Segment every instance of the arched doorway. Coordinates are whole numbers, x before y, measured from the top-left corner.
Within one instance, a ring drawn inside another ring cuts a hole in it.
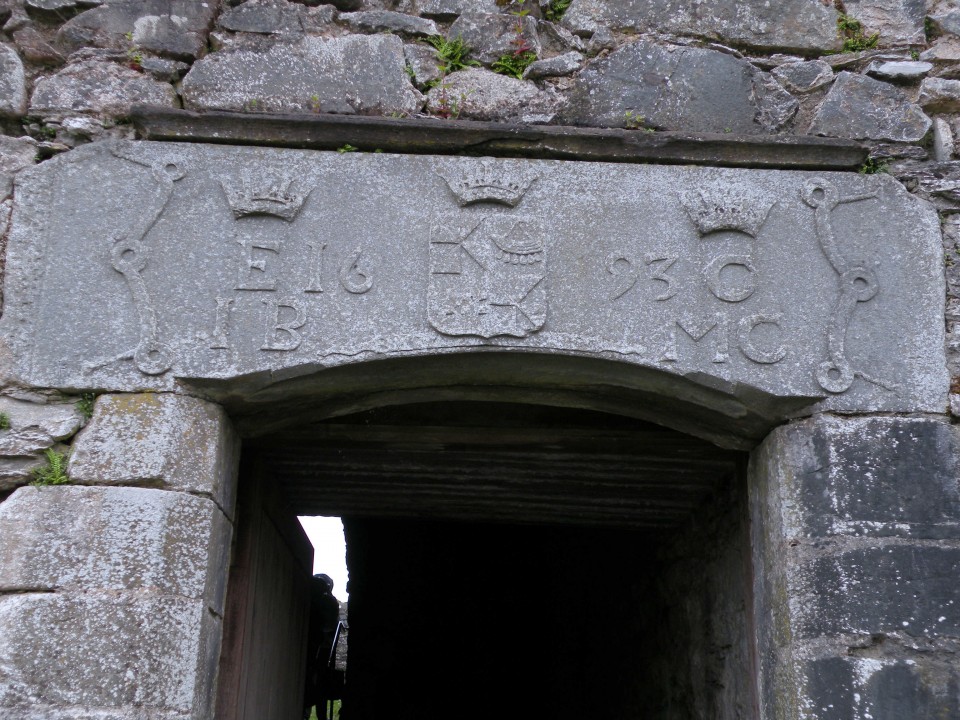
[[[335,514],[344,517],[350,573],[350,645],[343,711],[351,718],[529,717],[578,718],[743,716],[755,702],[745,455],[641,420],[592,410],[493,401],[453,400],[391,405],[336,417],[248,440],[244,449],[237,542],[260,542],[270,573],[256,588],[243,569],[233,568],[224,642],[227,673],[220,681],[257,717],[285,717],[272,695],[279,686],[292,692],[298,678],[291,662],[304,631],[289,615],[295,580],[278,581],[277,568],[303,575],[303,563],[296,563],[295,514]],[[270,533],[251,538],[250,522],[264,522],[255,504],[270,502]],[[245,676],[243,688],[231,687],[231,671]],[[238,633],[251,642],[236,659]],[[258,553],[250,546],[234,556],[241,559]],[[237,602],[246,609],[242,615],[228,610]],[[265,664],[264,657],[287,659]]]

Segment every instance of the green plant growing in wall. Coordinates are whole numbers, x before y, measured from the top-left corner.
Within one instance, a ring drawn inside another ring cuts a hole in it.
[[[624,114],[624,129],[641,130],[647,132],[654,132],[654,128],[647,126],[645,116],[636,113],[632,110],[627,110]]]
[[[67,460],[66,455],[51,448],[44,451],[44,457],[47,463],[33,469],[32,474],[35,478],[30,484],[34,486],[50,486],[67,484],[69,480],[66,470]]]
[[[889,171],[889,167],[888,163],[869,156],[858,171],[861,174],[871,174],[886,173]]]
[[[862,25],[858,20],[848,15],[841,15],[837,21],[838,32],[843,40],[843,52],[859,52],[870,49],[876,48],[879,40],[879,31],[867,37],[864,33]]]
[[[86,420],[90,420],[93,414],[96,397],[95,393],[83,393],[76,404],[76,408]]]
[[[544,19],[550,21],[555,22],[560,20],[571,4],[572,0],[552,0],[544,10]]]
[[[357,151],[358,149],[357,147],[350,144],[345,144],[337,148],[337,153],[343,154]]]
[[[450,73],[472,66],[479,66],[478,62],[469,59],[471,48],[465,43],[460,35],[450,40],[440,35],[426,37],[426,41],[435,49],[441,75],[445,76]]]
[[[523,18],[527,15],[526,11],[515,13],[516,17],[513,32],[514,37],[510,41],[512,48],[510,52],[504,54],[491,65],[491,69],[498,73],[520,79],[527,67],[537,59],[537,55],[533,47],[524,34]]]
[[[133,32],[129,32],[124,35],[128,43],[128,47],[126,52],[127,60],[127,65],[132,69],[139,71],[143,70],[142,64],[144,57],[142,52],[133,39]]]
[[[0,430],[5,430],[10,429],[11,425],[11,421],[9,415],[6,413],[0,413]]]

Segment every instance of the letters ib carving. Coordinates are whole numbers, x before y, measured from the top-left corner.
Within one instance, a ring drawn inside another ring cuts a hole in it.
[[[469,168],[464,174],[437,170],[447,183],[463,212],[439,217],[432,224],[430,236],[430,269],[428,295],[428,319],[433,328],[446,335],[490,338],[497,336],[527,337],[543,328],[547,313],[546,270],[546,250],[543,228],[534,217],[511,212],[537,177],[532,170],[485,158],[478,167]]]

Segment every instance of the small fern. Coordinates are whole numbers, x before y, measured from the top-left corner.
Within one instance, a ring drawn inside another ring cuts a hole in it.
[[[34,486],[47,486],[68,484],[69,480],[66,469],[67,467],[67,459],[66,455],[51,448],[44,451],[44,456],[46,460],[46,464],[33,469],[32,473],[35,479],[30,484]]]
[[[443,76],[470,66],[479,66],[478,62],[468,59],[471,49],[463,40],[462,36],[458,35],[455,39],[449,40],[439,35],[426,37],[426,41],[433,46],[440,64],[439,70]]]
[[[546,20],[555,22],[560,20],[571,4],[572,0],[551,0],[551,1],[544,11],[544,17]]]

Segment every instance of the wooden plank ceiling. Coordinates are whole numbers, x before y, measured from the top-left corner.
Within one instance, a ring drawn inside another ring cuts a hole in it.
[[[684,522],[724,479],[735,475],[744,454],[719,448],[699,439],[641,421],[589,411],[498,403],[455,403],[429,403],[386,408],[313,424],[247,442],[244,462],[257,462],[268,477],[281,484],[295,513],[340,516],[451,519],[491,522],[550,523],[666,528]]]

